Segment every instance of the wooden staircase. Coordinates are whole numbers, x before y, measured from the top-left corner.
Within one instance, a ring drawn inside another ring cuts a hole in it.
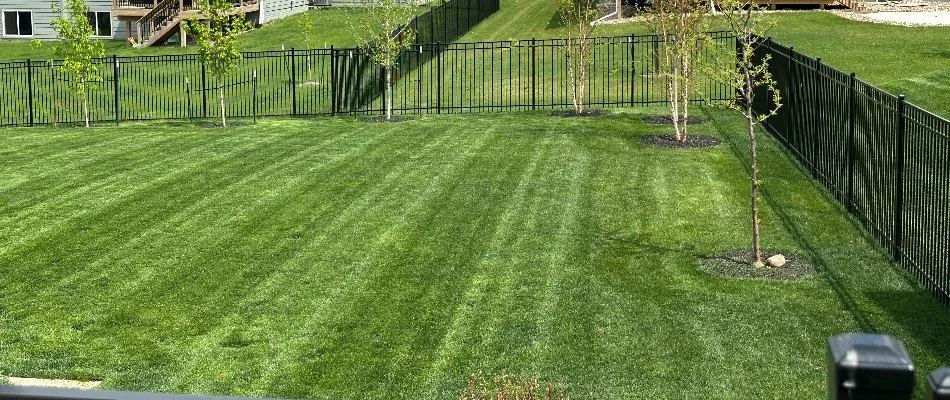
[[[181,13],[184,7],[181,0],[162,0],[150,11],[136,22],[136,27],[139,40],[139,47],[147,47],[157,44],[163,43],[176,32],[183,20]]]
[[[189,0],[186,4],[185,0],[161,0],[149,12],[136,21],[136,31],[138,39],[137,47],[147,47],[164,43],[180,29],[182,24],[189,18],[204,19],[200,12],[194,5],[195,1]],[[231,0],[235,8],[227,14],[230,15],[242,12],[246,14],[260,10],[260,0]]]

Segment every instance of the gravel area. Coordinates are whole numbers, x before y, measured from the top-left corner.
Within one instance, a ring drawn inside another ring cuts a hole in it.
[[[868,2],[862,3],[860,10],[830,10],[830,12],[848,19],[870,22],[912,27],[917,26],[950,26],[950,2],[933,2],[908,0],[910,1],[896,1],[872,3]]]
[[[842,17],[854,20],[903,26],[950,26],[950,2],[905,0],[906,1],[862,2],[859,10],[850,10],[830,9],[825,11],[833,13]],[[632,22],[637,22],[643,20],[638,15],[630,18],[605,20],[599,23],[604,24],[610,24]],[[801,12],[804,10],[779,10],[777,11],[762,11],[769,13]]]
[[[86,389],[95,389],[102,383],[99,381],[81,381],[61,379],[47,379],[31,378],[9,377],[9,384],[15,386],[23,386],[46,387],[63,388]]]

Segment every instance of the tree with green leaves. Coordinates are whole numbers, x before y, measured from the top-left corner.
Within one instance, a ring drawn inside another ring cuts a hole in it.
[[[736,38],[736,48],[726,45],[720,53],[722,59],[710,68],[710,74],[718,81],[735,90],[737,97],[722,104],[727,107],[737,111],[745,117],[750,147],[750,163],[752,230],[752,235],[754,258],[751,262],[757,267],[764,266],[761,253],[758,206],[760,185],[756,133],[756,126],[777,113],[782,104],[781,94],[769,70],[769,62],[771,57],[767,54],[756,58],[756,50],[766,41],[765,34],[775,23],[760,12],[760,8],[751,0],[720,0],[719,4],[721,11],[720,16]],[[756,111],[752,107],[758,96],[768,96],[769,109]]]
[[[596,26],[591,23],[597,19],[599,12],[597,5],[597,0],[556,0],[559,18],[566,28],[566,48],[568,80],[571,92],[575,114],[583,114],[586,97],[588,76],[592,56],[591,52],[594,43],[593,34]]]
[[[655,47],[662,54],[653,54],[659,59],[660,69],[659,73],[665,78],[670,113],[676,140],[682,142],[687,141],[688,133],[689,101],[694,90],[693,85],[698,55],[700,51],[708,42],[705,3],[701,0],[653,0],[646,18],[647,24],[660,41],[660,46]]]
[[[66,0],[65,7],[55,0],[52,3],[53,12],[61,16],[52,20],[51,24],[60,40],[54,48],[54,53],[63,59],[62,65],[56,67],[59,71],[70,75],[69,88],[82,97],[84,119],[86,128],[90,126],[89,91],[97,89],[97,84],[102,81],[95,58],[104,57],[104,49],[102,43],[91,38],[95,33],[88,20],[87,15],[89,9],[84,0]]]
[[[199,46],[198,58],[215,79],[219,94],[220,113],[222,125],[226,127],[225,78],[237,65],[241,59],[241,55],[237,48],[236,38],[240,33],[250,30],[251,26],[243,12],[236,11],[230,0],[199,0],[197,3],[201,13],[201,18],[190,18],[187,22],[186,28],[188,33],[192,35]]]
[[[415,39],[416,32],[412,29],[411,24],[422,4],[422,0],[360,0],[363,7],[351,9],[349,22],[357,37],[359,45],[370,53],[373,62],[384,69],[384,78],[386,102],[386,118],[391,120],[393,107],[392,94],[392,82],[393,70],[405,50],[409,49]]]

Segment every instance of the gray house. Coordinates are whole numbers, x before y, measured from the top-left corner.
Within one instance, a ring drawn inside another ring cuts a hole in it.
[[[91,11],[86,15],[98,38],[127,40],[134,41],[136,45],[144,47],[164,43],[176,33],[180,34],[182,38],[186,38],[182,21],[190,17],[201,18],[195,4],[196,0],[85,0]],[[58,16],[52,11],[49,0],[0,0],[0,40],[56,39],[56,34],[51,25],[51,21]],[[283,17],[305,11],[310,7],[309,0],[232,0],[235,12],[243,11],[257,26]]]

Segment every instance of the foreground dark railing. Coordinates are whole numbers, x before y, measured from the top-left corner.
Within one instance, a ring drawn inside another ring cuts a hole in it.
[[[394,110],[398,113],[445,113],[566,108],[572,106],[564,39],[416,45],[402,55],[394,86]],[[385,110],[382,69],[370,67],[364,49],[328,49],[245,53],[239,68],[226,78],[227,112],[232,117],[355,114],[380,114]],[[98,60],[104,78],[90,95],[91,120],[101,122],[215,117],[216,113],[217,84],[193,55],[117,57]],[[656,57],[659,39],[652,35],[595,38],[591,68],[587,86],[587,104],[598,107],[665,104],[666,96],[662,76],[656,72]],[[54,68],[59,62],[26,62],[0,63],[0,125],[46,125],[82,121],[81,98],[68,89],[68,77]],[[709,99],[724,99],[733,95],[726,87],[705,79],[697,84]],[[726,33],[714,33],[715,40],[730,43],[734,39]],[[251,83],[256,72],[257,91]],[[700,57],[712,59],[705,51]]]
[[[782,92],[784,104],[776,116],[763,124],[868,230],[891,254],[893,259],[913,275],[945,305],[950,304],[950,161],[950,121],[907,102],[903,96],[896,96],[822,63],[820,59],[811,58],[768,39],[757,51],[757,57],[771,56],[770,69]],[[755,107],[765,111],[769,105],[767,96],[761,95]]]

